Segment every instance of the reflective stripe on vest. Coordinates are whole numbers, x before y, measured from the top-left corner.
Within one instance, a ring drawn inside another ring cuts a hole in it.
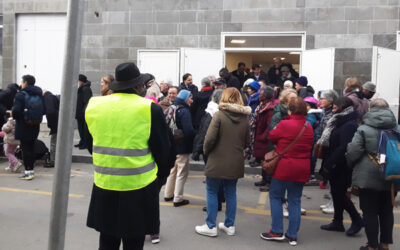
[[[119,93],[107,96],[91,98],[86,111],[85,115],[89,130],[93,138],[93,151],[94,181],[96,186],[104,189],[120,191],[128,191],[142,188],[150,184],[155,180],[158,169],[153,157],[148,147],[148,141],[150,137],[151,125],[151,100],[145,99],[134,94],[125,94]]]

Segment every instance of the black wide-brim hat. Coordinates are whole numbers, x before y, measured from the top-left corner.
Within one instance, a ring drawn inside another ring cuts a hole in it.
[[[115,91],[129,89],[137,86],[144,85],[148,80],[147,81],[148,77],[144,74],[141,74],[138,68],[134,63],[128,62],[127,63],[123,63],[118,65],[115,70],[115,80],[110,83],[108,88]]]

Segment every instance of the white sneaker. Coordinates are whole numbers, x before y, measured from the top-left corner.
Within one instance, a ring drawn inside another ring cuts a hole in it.
[[[321,210],[325,208],[327,208],[333,205],[333,202],[331,198],[330,201],[326,204],[320,206],[320,208]]]
[[[203,224],[205,225],[197,226],[195,227],[195,231],[199,234],[212,237],[216,237],[218,235],[216,226],[210,229],[207,224]]]
[[[330,205],[322,209],[322,212],[326,214],[334,214],[334,209],[333,202],[332,202],[327,205]]]
[[[5,171],[11,171],[14,169],[10,167],[12,165],[9,164],[6,168],[5,166]]]
[[[290,217],[289,216],[288,206],[287,203],[284,203],[283,206],[283,216],[286,218]]]
[[[306,215],[307,211],[306,213],[306,209],[302,208],[301,209],[301,215]]]
[[[18,172],[22,165],[23,167],[23,164],[19,161],[18,162],[15,166],[14,165],[13,172]]]
[[[226,233],[226,234],[230,236],[234,236],[235,234],[235,226],[226,227],[222,221],[220,224],[219,222],[218,228]]]

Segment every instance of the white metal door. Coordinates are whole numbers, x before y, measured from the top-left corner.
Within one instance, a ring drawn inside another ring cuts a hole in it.
[[[66,15],[62,14],[37,14],[33,15],[17,15],[17,49],[16,72],[16,82],[20,83],[22,75],[29,74],[35,76],[37,85],[56,94],[60,94],[61,88],[62,74],[64,58],[66,27]]]
[[[323,90],[334,89],[334,72],[335,52],[335,48],[324,48],[322,49],[316,49],[303,51],[301,55],[301,62],[300,67],[301,75],[308,77],[308,84],[314,88],[315,92],[315,98],[318,91]]]
[[[223,66],[223,54],[221,50],[208,49],[186,48],[182,48],[181,55],[181,75],[188,73],[192,74],[193,82],[200,90],[201,86],[201,79],[210,75],[214,75],[217,79],[219,76],[219,71]]]
[[[159,83],[161,78],[171,78],[174,86],[179,86],[179,69],[180,61],[179,50],[138,50],[138,67],[142,73],[149,73],[155,76],[156,81]]]
[[[379,97],[384,98],[389,104],[391,108],[397,119],[398,119],[399,102],[399,98],[400,70],[400,51],[397,51],[389,49],[373,46],[372,65],[372,74],[371,79],[376,85],[376,91],[379,95]]]

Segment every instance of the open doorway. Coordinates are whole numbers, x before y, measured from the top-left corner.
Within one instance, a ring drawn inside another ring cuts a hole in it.
[[[283,63],[290,63],[298,73],[300,69],[300,52],[248,52],[226,52],[225,57],[225,64],[229,71],[236,70],[239,62],[243,62],[246,64],[246,68],[251,68],[252,64],[257,64],[261,66],[262,70],[267,73],[269,68],[273,66],[273,58],[281,58]]]

